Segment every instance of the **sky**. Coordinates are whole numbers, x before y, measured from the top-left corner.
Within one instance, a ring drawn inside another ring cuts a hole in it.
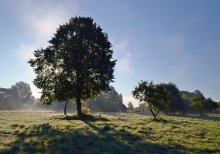
[[[135,106],[138,106],[138,101],[133,98],[131,93],[140,80],[145,80],[152,81],[156,83],[167,82],[174,82],[180,90],[192,91],[199,89],[206,97],[210,97],[217,101],[220,101],[220,1],[218,0],[140,0],[38,0],[8,0],[6,1],[0,1],[0,81],[0,87],[10,88],[14,84],[19,81],[23,81],[31,85],[34,97],[40,97],[39,90],[34,86],[32,82],[35,77],[34,72],[27,62],[31,58],[33,58],[33,51],[48,46],[47,42],[52,37],[59,25],[67,22],[71,17],[78,16],[92,17],[96,23],[102,27],[104,32],[108,34],[109,39],[113,46],[114,53],[113,57],[118,60],[115,69],[115,77],[113,85],[117,91],[123,95],[123,100],[126,105],[129,101],[133,102]]]

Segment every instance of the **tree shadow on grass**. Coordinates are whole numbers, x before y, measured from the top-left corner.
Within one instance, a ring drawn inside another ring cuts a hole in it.
[[[96,116],[88,114],[87,115],[83,115],[79,117],[78,115],[67,116],[60,118],[63,120],[75,120],[88,121],[92,122],[101,121],[108,121],[110,120],[106,118],[101,116]]]
[[[81,132],[76,130],[68,131],[63,131],[55,128],[51,126],[47,123],[48,124],[43,124],[35,126],[34,126],[25,132],[24,132],[17,134],[17,139],[12,143],[4,146],[7,147],[0,153],[55,153],[85,153],[87,148],[92,149],[90,150],[95,150],[93,147],[95,143],[92,141],[96,141],[100,138],[97,135],[91,132]]]
[[[122,153],[181,153],[185,150],[182,147],[178,149],[170,146],[157,144],[153,144],[142,140],[141,136],[135,135],[123,128],[118,129],[116,125],[107,124],[100,126],[95,125],[95,122],[87,119],[83,121],[93,130],[78,130],[73,128],[72,130],[63,130],[56,128],[52,126],[47,123],[45,124],[35,125],[29,128],[26,128],[26,130],[17,134],[16,139],[13,143],[3,145],[5,148],[0,153],[72,153],[76,154],[87,153],[115,153],[113,154]]]

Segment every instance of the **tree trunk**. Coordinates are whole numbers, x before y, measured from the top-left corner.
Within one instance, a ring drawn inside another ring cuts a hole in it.
[[[67,116],[66,111],[67,106],[68,102],[69,101],[66,101],[64,109],[64,115]]]
[[[77,112],[78,116],[82,116],[81,105],[81,101],[79,92],[78,91],[77,100],[76,98],[77,108]]]
[[[154,118],[156,118],[159,112],[158,110],[155,114],[152,109],[149,109],[152,114]]]
[[[76,83],[77,81],[76,90],[76,95],[77,93],[76,98],[77,112],[77,113],[79,117],[82,116],[81,103],[81,91],[80,84],[81,86],[80,80],[81,82],[80,77],[78,73],[79,72],[81,71],[76,70]]]

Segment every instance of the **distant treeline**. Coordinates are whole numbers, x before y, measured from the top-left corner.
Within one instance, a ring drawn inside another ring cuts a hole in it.
[[[201,111],[205,113],[220,112],[219,108],[218,103],[214,101],[210,98],[205,98],[199,90],[195,90],[194,92],[182,91],[179,90],[176,85],[172,83],[169,83],[164,85],[168,89],[169,93],[170,101],[167,107],[163,112],[169,114],[173,114],[200,113],[201,115]],[[35,99],[33,95],[30,86],[26,83],[21,81],[10,87],[12,88],[0,88],[0,110],[14,110],[22,109],[45,110],[49,110],[63,112],[66,102],[60,102],[52,103],[52,105],[43,105],[39,99]],[[147,103],[140,103],[138,107],[134,108],[132,102],[129,102],[127,108],[123,103],[122,95],[117,92],[114,87],[110,87],[110,90],[107,92],[101,92],[96,98],[92,98],[83,103],[83,107],[87,107],[92,112],[127,112],[125,111],[132,112],[148,112],[148,108]],[[75,101],[68,101],[67,110],[70,114],[71,113],[76,111],[76,106]],[[196,100],[198,96],[203,96],[204,101],[202,103]]]
[[[31,89],[29,85],[30,84],[28,84],[24,82],[19,82],[14,85],[11,86],[11,88],[0,88],[0,109],[3,110],[20,109],[24,109],[32,108],[35,101],[35,99],[32,95]]]
[[[41,103],[39,99],[35,99],[33,95],[32,97],[32,92],[30,86],[26,83],[21,81],[17,83],[9,88],[0,88],[0,110],[10,110],[27,109],[44,110],[63,111],[66,102],[60,102],[52,103],[52,105],[45,105]],[[110,87],[110,90],[107,92],[101,92],[96,98],[92,98],[85,102],[83,104],[84,107],[88,107],[92,112],[125,112],[127,109],[125,105],[123,103],[122,95],[117,92],[114,88],[115,87]],[[75,112],[76,110],[76,106],[75,102],[70,100],[69,102],[68,100],[67,111],[70,112]]]
[[[117,92],[114,88],[115,87],[110,87],[110,91],[106,92],[101,92],[96,98],[92,98],[83,103],[82,105],[84,108],[88,108],[91,112],[126,112],[127,108],[123,103],[123,100],[122,95]],[[63,112],[64,108],[66,102],[61,102],[53,103],[50,105],[42,105],[42,104],[38,98],[35,102],[36,102],[34,106],[38,109],[47,109],[61,112],[62,110]],[[71,112],[76,111],[76,103],[73,101],[69,101],[67,107],[67,111],[71,113]]]
[[[205,113],[210,113],[214,112],[216,113],[220,113],[220,101],[219,103],[215,101],[211,98],[205,98],[205,96],[198,90],[193,91],[195,92],[184,91],[180,91],[177,86],[173,83],[163,83],[159,85],[163,85],[168,93],[168,95],[169,101],[165,103],[165,104],[162,110],[164,113],[171,114],[176,113],[174,114],[179,114],[194,113],[202,115]],[[134,108],[132,102],[128,102],[128,111],[133,112],[149,112],[148,107],[147,109],[148,103],[140,103],[138,107]]]

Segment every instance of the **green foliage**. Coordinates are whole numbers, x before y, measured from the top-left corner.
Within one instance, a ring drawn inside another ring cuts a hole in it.
[[[182,100],[183,100],[183,104],[185,111],[189,113],[193,113],[194,111],[194,107],[193,109],[191,105],[192,99],[192,97],[195,95],[194,92],[182,91],[180,91]]]
[[[205,109],[205,98],[201,92],[200,91],[196,91],[194,92],[195,94],[192,98],[192,105],[191,103],[192,107],[193,107],[198,109],[200,113],[200,115],[203,115],[203,113]]]
[[[97,115],[92,115],[80,117],[76,116],[71,116],[67,118],[56,113],[48,112],[36,112],[0,111],[0,153],[89,153],[126,153],[130,154],[137,153],[209,153],[218,153],[220,150],[219,144],[220,138],[219,134],[220,120],[219,115],[211,115],[207,117],[191,116],[179,117],[161,116],[156,120],[149,116],[144,116],[136,114],[121,114],[119,119],[117,115],[111,114],[113,115],[102,114],[102,118]]]
[[[210,113],[214,111],[213,110],[219,109],[218,108],[218,103],[214,101],[210,98],[207,98],[205,101],[205,106],[204,104],[205,111],[210,112]]]
[[[143,102],[142,101],[147,103],[149,109],[154,117],[156,118],[157,114],[158,116],[159,111],[163,111],[164,110],[168,107],[169,101],[168,92],[167,92],[165,87],[164,84],[155,84],[151,81],[152,82],[145,81],[141,81],[132,93],[134,98],[137,99],[141,102]]]
[[[166,89],[166,92],[168,92],[168,98],[170,101],[166,110],[168,112],[173,113],[182,112],[180,113],[185,113],[185,109],[183,99],[182,100],[180,91],[177,86],[173,83],[162,83],[164,84],[160,84]]]
[[[92,18],[84,17],[74,17],[69,20],[69,22],[59,27],[53,37],[49,42],[50,44],[47,48],[34,51],[34,58],[29,61],[30,64],[33,68],[37,76],[34,81],[34,83],[38,88],[42,89],[41,101],[45,104],[50,104],[56,101],[67,101],[71,99],[77,102],[77,113],[81,116],[81,100],[85,100],[92,97],[95,97],[102,91],[108,90],[109,83],[113,81],[114,77],[113,73],[116,60],[112,60],[113,51],[111,49],[111,44],[108,40],[107,34],[102,31],[102,28],[95,23]]]
[[[213,101],[211,98],[207,98],[207,100],[199,90],[197,90],[194,92],[194,96],[192,98],[192,102],[191,106],[198,109],[200,113],[200,115],[203,115],[205,111],[206,112],[212,112],[214,110],[218,109],[218,105],[217,102]]]
[[[217,102],[214,101],[210,98],[205,98],[202,93],[198,90],[193,91],[195,92],[181,91],[181,93],[180,91],[183,102],[183,103],[185,110],[189,113],[196,113],[200,112],[201,116],[202,115],[205,113],[203,112],[210,113],[216,110],[218,112],[217,110],[218,108]]]

